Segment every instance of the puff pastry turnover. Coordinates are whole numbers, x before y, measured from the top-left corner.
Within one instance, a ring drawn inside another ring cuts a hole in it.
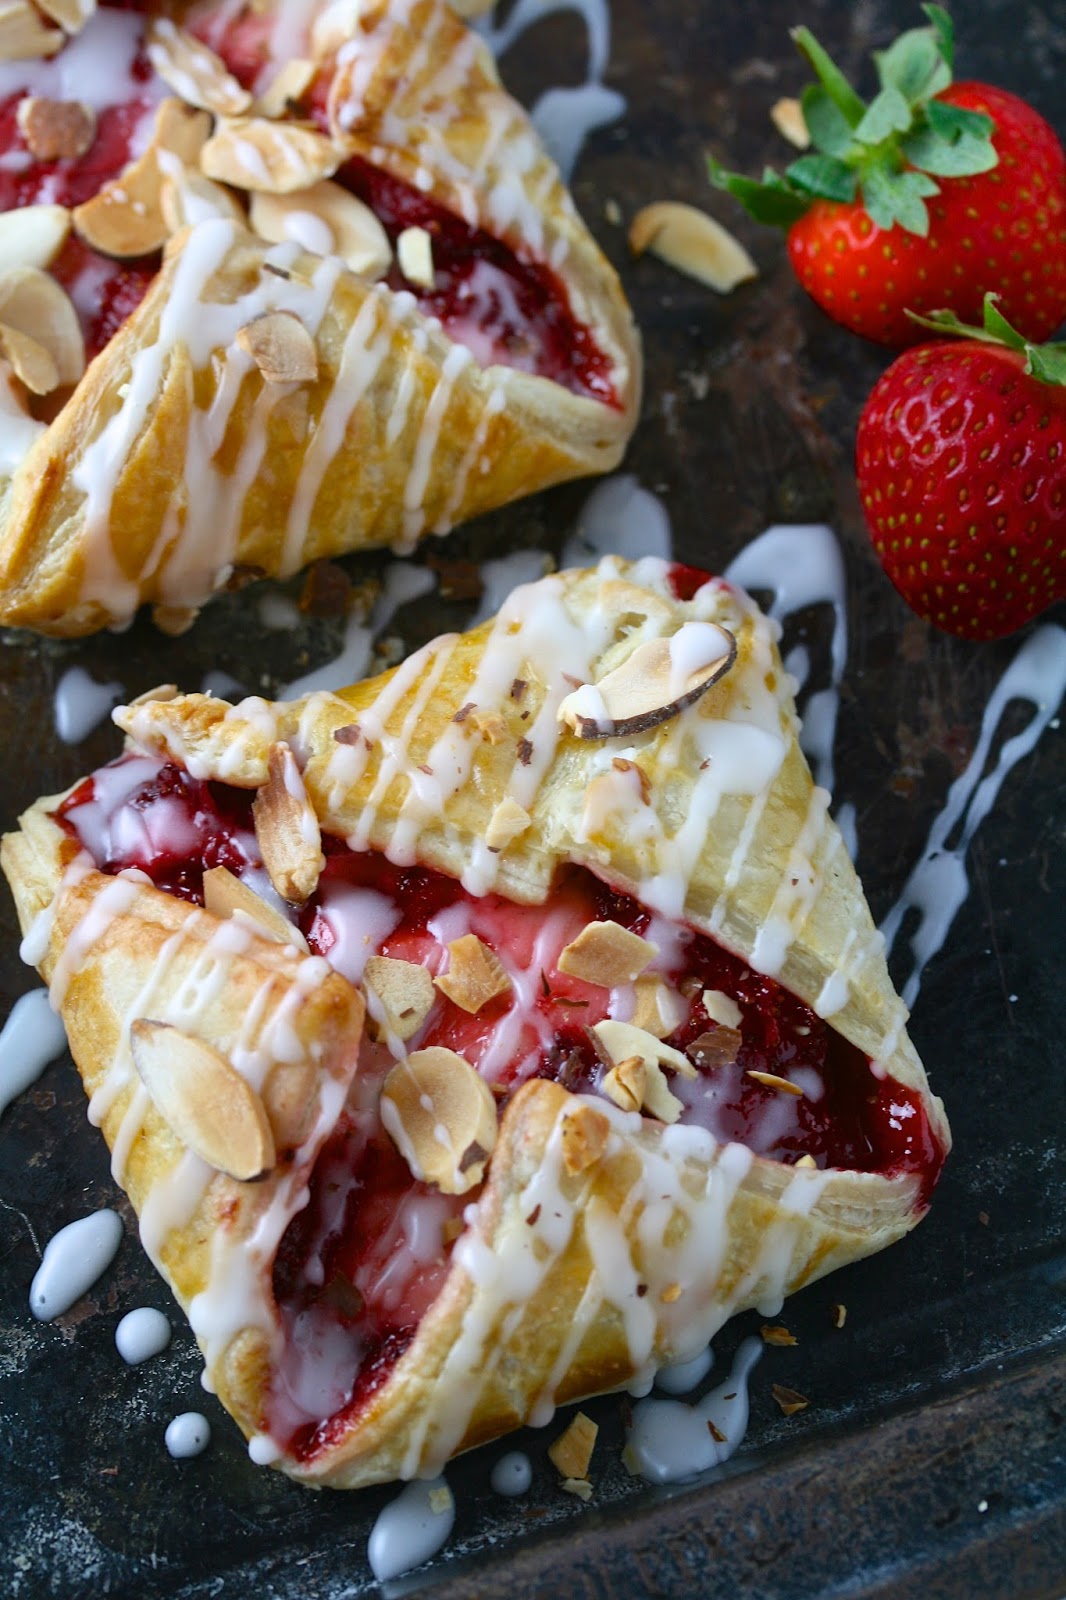
[[[258,575],[289,575],[312,559],[379,545],[400,549],[523,494],[616,464],[637,416],[640,376],[639,344],[616,276],[586,229],[527,116],[501,87],[489,52],[443,0],[392,0],[265,7],[248,2],[96,11],[75,39],[46,27],[0,47],[27,58],[0,63],[0,90],[17,106],[18,144],[0,187],[0,622],[67,636],[126,621],[146,601],[167,631],[180,631],[215,591]]]
[[[911,1043],[856,874],[803,758],[775,629],[740,590],[686,568],[606,558],[596,570],[564,572],[515,591],[493,623],[433,642],[384,677],[291,703],[225,703],[199,695],[136,703],[116,713],[128,751],[61,798],[39,801],[2,848],[31,959],[46,977],[148,1249],[187,1310],[217,1391],[251,1440],[252,1454],[309,1483],[348,1486],[435,1471],[449,1456],[582,1394],[649,1382],[658,1364],[693,1357],[730,1314],[753,1305],[774,1312],[787,1292],[898,1239],[923,1215],[951,1136]]]

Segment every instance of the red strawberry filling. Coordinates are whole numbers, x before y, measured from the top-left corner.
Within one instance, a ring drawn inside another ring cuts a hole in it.
[[[590,921],[614,921],[658,947],[651,969],[673,989],[680,1019],[668,1043],[689,1053],[699,1070],[691,1081],[671,1073],[670,1087],[683,1104],[682,1119],[786,1164],[808,1155],[820,1166],[886,1174],[917,1173],[927,1200],[944,1157],[917,1093],[873,1072],[869,1060],[793,995],[696,930],[666,921],[581,868],[564,873],[545,906],[521,906],[495,895],[476,898],[435,869],[396,866],[376,853],[355,854],[339,839],[325,839],[326,863],[314,895],[298,916],[310,947],[355,981],[372,953],[418,963],[436,975],[448,969],[447,944],[472,932],[503,960],[511,989],[470,1015],[441,992],[408,1050],[442,1044],[462,1054],[493,1086],[501,1106],[530,1077],[552,1078],[577,1093],[600,1093],[606,1070],[587,1031],[605,1018],[631,1016],[631,987],[604,988],[559,971],[559,956]],[[476,1194],[444,1195],[414,1178],[379,1121],[379,1088],[393,1060],[386,1046],[366,1038],[347,1107],[314,1167],[308,1204],[291,1222],[275,1260],[274,1290],[289,1337],[272,1404],[269,1431],[303,1459],[311,1458],[337,1436],[386,1378],[444,1283],[463,1211]],[[138,867],[165,891],[199,902],[204,868],[224,864],[262,893],[266,887],[246,792],[199,780],[154,758],[126,756],[88,778],[63,802],[56,817],[106,872]],[[736,1028],[714,1022],[705,992],[728,998],[739,1010]],[[786,1077],[803,1092],[790,1094],[749,1075],[754,1071]]]

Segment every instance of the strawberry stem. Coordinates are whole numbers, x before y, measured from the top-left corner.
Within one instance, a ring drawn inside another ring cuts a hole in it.
[[[982,325],[978,327],[964,323],[950,310],[935,311],[926,316],[907,310],[906,315],[918,325],[941,335],[955,336],[1024,353],[1026,359],[1024,369],[1027,374],[1052,386],[1066,386],[1066,343],[1058,342],[1035,344],[1025,339],[997,308],[998,295],[990,292],[985,295],[983,303]]]

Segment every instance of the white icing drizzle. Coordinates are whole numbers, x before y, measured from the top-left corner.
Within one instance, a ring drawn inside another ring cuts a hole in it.
[[[651,556],[668,562],[672,557],[672,532],[669,516],[662,500],[640,484],[633,474],[617,474],[597,485],[588,496],[562,552],[561,563],[563,567],[588,565],[607,555],[633,560]]]
[[[43,1322],[51,1321],[66,1311],[85,1294],[110,1265],[121,1242],[123,1230],[121,1219],[114,1210],[102,1209],[69,1224],[54,1235],[47,1245],[39,1268],[31,1284],[29,1302],[34,1317]]]
[[[712,1368],[714,1360],[712,1348],[709,1344],[705,1350],[688,1361],[669,1364],[659,1369],[655,1376],[655,1386],[667,1394],[675,1396],[687,1393],[697,1386]]]
[[[171,1326],[163,1312],[151,1307],[140,1307],[126,1314],[117,1325],[115,1336],[116,1347],[123,1360],[129,1365],[138,1365],[160,1353],[168,1346],[171,1336]]]
[[[56,687],[54,698],[54,711],[56,731],[61,741],[71,744],[79,742],[108,717],[110,712],[125,696],[124,686],[116,681],[100,683],[93,679],[85,669],[75,666],[64,672]]]
[[[38,1080],[47,1065],[61,1055],[66,1047],[66,1037],[62,1020],[50,1007],[47,990],[38,988],[22,996],[15,1002],[0,1034],[0,1116],[17,1097]]]
[[[655,1484],[682,1481],[725,1461],[737,1450],[746,1432],[748,1420],[747,1379],[762,1354],[762,1342],[756,1338],[748,1338],[739,1347],[728,1379],[693,1406],[676,1400],[643,1399],[634,1408],[624,1459],[629,1470]]]
[[[430,1480],[420,1480],[411,1483],[380,1512],[368,1539],[367,1558],[375,1578],[381,1583],[423,1564],[439,1552],[451,1534],[455,1516],[454,1500],[443,1476]]]
[[[209,1422],[201,1413],[189,1411],[172,1418],[165,1431],[165,1443],[168,1453],[175,1459],[189,1459],[202,1453],[210,1441],[211,1431]]]
[[[530,1459],[523,1451],[510,1451],[499,1458],[493,1466],[490,1477],[491,1487],[496,1493],[508,1497],[516,1497],[527,1493],[532,1484],[533,1474]]]
[[[881,927],[887,946],[891,950],[907,912],[916,908],[921,918],[908,940],[914,964],[902,992],[905,1003],[911,1007],[918,995],[925,966],[943,945],[952,924],[970,889],[965,861],[973,836],[994,804],[1003,783],[1017,762],[1030,753],[1054,716],[1066,691],[1066,630],[1047,623],[1026,638],[987,703],[974,752],[964,772],[951,784],[945,804],[931,827],[925,850]],[[986,773],[990,753],[1000,721],[1010,703],[1019,700],[1030,703],[1034,709],[1027,725],[1002,744],[993,768]]]

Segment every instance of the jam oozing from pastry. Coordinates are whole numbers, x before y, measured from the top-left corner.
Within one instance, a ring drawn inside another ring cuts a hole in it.
[[[449,971],[449,944],[472,933],[500,957],[510,983],[507,991],[470,1014],[441,992],[407,1050],[443,1045],[463,1055],[492,1086],[501,1106],[530,1077],[551,1077],[577,1093],[601,1095],[607,1069],[587,1030],[607,1018],[631,1019],[637,995],[630,983],[606,988],[560,971],[562,953],[590,922],[614,922],[657,948],[646,975],[662,980],[674,1009],[667,1043],[687,1054],[698,1070],[691,1079],[667,1069],[670,1090],[681,1103],[680,1119],[777,1161],[887,1174],[915,1173],[927,1200],[944,1158],[917,1092],[872,1071],[870,1061],[797,998],[704,935],[663,918],[579,868],[568,869],[545,906],[522,906],[496,895],[474,897],[439,871],[395,865],[374,852],[354,854],[340,840],[325,839],[326,860],[316,891],[298,917],[309,946],[355,982],[373,953],[419,964],[437,976]],[[450,1197],[415,1179],[380,1123],[379,1086],[394,1061],[386,1043],[366,1039],[347,1107],[314,1166],[308,1203],[290,1222],[274,1264],[274,1292],[288,1336],[268,1429],[301,1459],[310,1459],[337,1438],[387,1377],[443,1284],[464,1210],[477,1191]],[[137,867],[168,892],[198,902],[204,867],[224,864],[261,893],[271,894],[258,854],[247,793],[197,779],[152,757],[127,756],[82,782],[56,814],[105,872]],[[750,1076],[770,1073],[800,1092]]]

